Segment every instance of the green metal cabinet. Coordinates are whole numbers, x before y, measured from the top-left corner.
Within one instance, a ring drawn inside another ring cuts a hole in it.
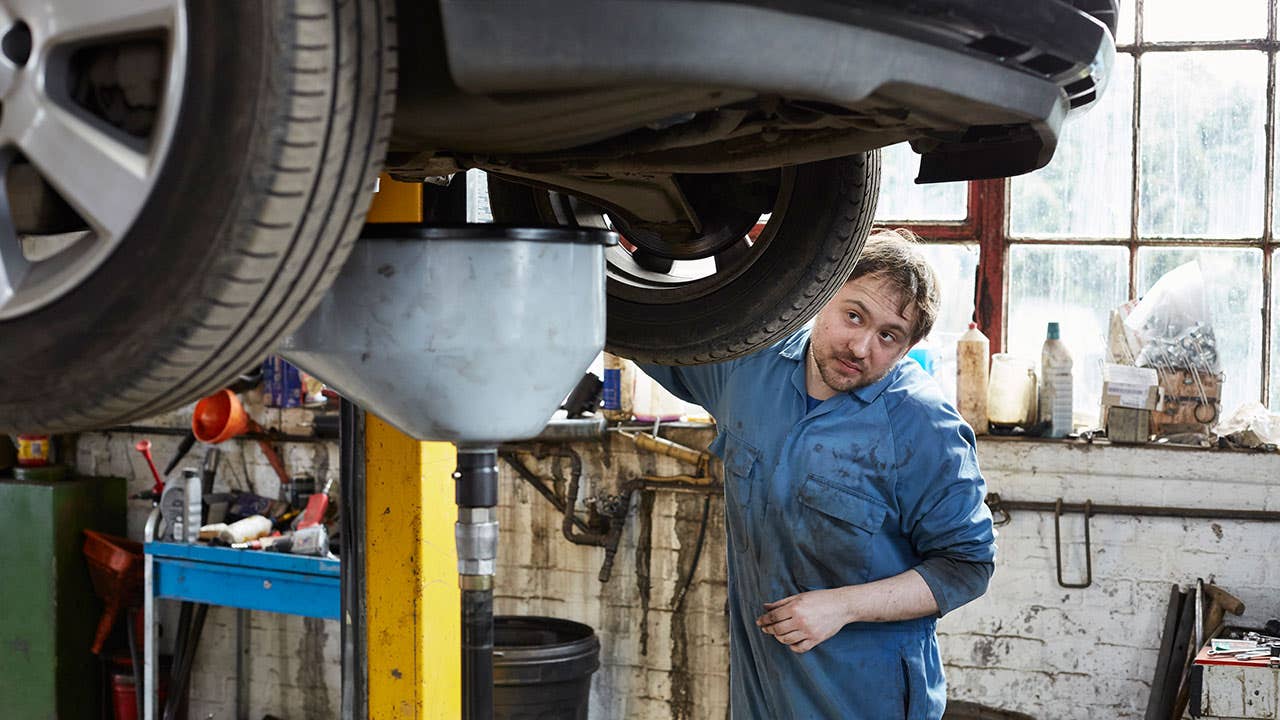
[[[84,528],[123,535],[126,521],[126,484],[124,478],[82,478],[55,482],[24,482],[0,479],[0,716],[26,720],[98,720],[101,703],[101,665],[89,649],[102,607],[93,592],[82,550]]]

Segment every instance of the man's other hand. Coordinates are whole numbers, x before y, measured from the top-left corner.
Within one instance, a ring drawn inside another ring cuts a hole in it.
[[[766,613],[756,619],[757,626],[796,653],[806,652],[832,636],[848,622],[847,602],[838,588],[805,592],[765,604]]]

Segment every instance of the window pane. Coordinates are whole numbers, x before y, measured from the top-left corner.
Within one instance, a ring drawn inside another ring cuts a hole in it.
[[[937,244],[921,246],[923,253],[938,274],[940,286],[940,304],[939,313],[932,331],[926,340],[935,352],[934,375],[950,401],[955,401],[956,367],[956,342],[973,319],[978,252],[977,245],[946,245]]]
[[[1136,0],[1121,0],[1120,5],[1120,11],[1116,35],[1116,41],[1118,45],[1125,45],[1134,43],[1135,39],[1136,13]]]
[[[484,171],[476,169],[467,170],[464,176],[467,192],[466,210],[467,214],[467,221],[473,223],[493,223],[493,217],[489,201],[487,175]]]
[[[1264,138],[1266,63],[1263,53],[1250,51],[1152,53],[1143,57],[1142,99],[1140,232],[1147,237],[1260,237],[1263,216]]]
[[[1048,321],[1060,323],[1061,335],[1073,357],[1073,402],[1076,425],[1097,426],[1101,390],[1101,364],[1105,356],[1109,313],[1128,299],[1128,248],[1111,246],[1101,247],[1013,245],[1009,252],[1008,351],[1038,364]]]
[[[1274,411],[1280,411],[1280,358],[1280,293],[1277,293],[1273,284],[1271,310],[1271,352],[1270,381],[1269,385],[1270,397],[1269,408]],[[1274,284],[1274,263],[1276,259],[1273,254],[1273,282]]]
[[[1209,6],[1201,0],[1156,0],[1144,4],[1143,28],[1145,41],[1192,40],[1219,40],[1252,39],[1266,37],[1268,0],[1217,0]],[[1135,0],[1129,0],[1121,5],[1133,5]]]
[[[1222,390],[1221,410],[1225,417],[1246,400],[1258,401],[1260,394],[1262,343],[1262,255],[1259,249],[1189,248],[1139,248],[1137,266],[1140,297],[1164,274],[1189,261],[1199,260],[1203,276],[1208,318],[1213,327],[1225,378]]]
[[[1017,177],[1011,181],[1010,235],[1020,237],[1126,238],[1130,235],[1132,156],[1132,122],[1133,57],[1121,53],[1104,97],[1082,117],[1067,123],[1053,159],[1046,167],[1029,175]]]
[[[920,185],[913,183],[918,171],[920,157],[905,142],[881,149],[882,166],[880,190],[876,216],[877,222],[894,221],[963,221],[967,215],[967,183],[960,182]]]

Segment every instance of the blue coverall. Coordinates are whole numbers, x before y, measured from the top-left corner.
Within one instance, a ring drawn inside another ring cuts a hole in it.
[[[809,336],[807,327],[774,347],[729,362],[691,367],[642,366],[644,371],[677,396],[705,407],[717,420],[718,435],[710,449],[723,459],[728,540],[728,591],[731,641],[731,708],[733,719],[831,718],[845,720],[938,719],[945,708],[945,681],[931,616],[897,623],[853,623],[805,654],[796,654],[754,625],[766,603],[805,591],[866,583],[916,569],[932,591],[941,615],[985,593],[996,551],[991,516],[984,504],[985,483],[978,469],[973,432],[946,401],[936,383],[912,360],[899,361],[881,381],[831,398],[807,411],[804,358]]]

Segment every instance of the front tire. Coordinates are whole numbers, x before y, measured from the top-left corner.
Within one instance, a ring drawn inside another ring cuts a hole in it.
[[[0,312],[0,431],[70,431],[123,423],[176,407],[218,387],[265,355],[276,339],[303,321],[341,267],[363,223],[386,148],[394,96],[394,14],[391,0],[309,0],[229,3],[218,0],[144,0],[161,26],[169,25],[166,49],[181,53],[182,76],[162,78],[159,115],[171,103],[172,125],[143,143],[129,141],[106,119],[72,106],[88,141],[116,155],[132,148],[147,162],[136,214],[128,226],[99,224],[90,217],[97,191],[71,181],[76,169],[27,158],[88,225],[80,247],[110,247],[104,257],[55,254],[28,267],[54,261],[81,272],[45,286],[24,285],[33,275],[11,273],[12,297],[27,300]],[[30,70],[52,73],[60,64],[36,60],[83,52],[83,37],[67,50],[42,34],[39,19],[27,18],[35,42]],[[20,266],[32,239],[18,237],[11,214],[0,213],[0,272]],[[103,18],[101,44],[109,44],[121,18]],[[34,96],[56,111],[69,100]],[[5,148],[9,155],[28,151],[16,141]],[[0,128],[0,142],[16,135]]]

